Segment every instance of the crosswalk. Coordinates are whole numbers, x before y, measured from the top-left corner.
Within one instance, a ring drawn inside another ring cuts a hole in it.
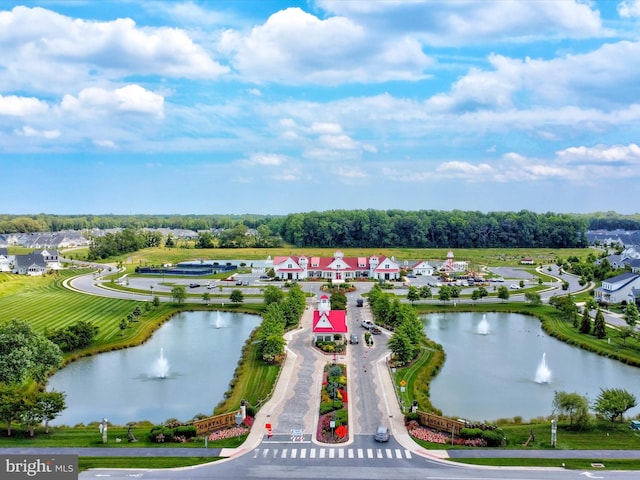
[[[253,458],[268,459],[300,459],[304,460],[325,459],[410,459],[413,458],[409,450],[397,448],[346,448],[316,447],[287,447],[283,448],[266,447],[254,449]]]

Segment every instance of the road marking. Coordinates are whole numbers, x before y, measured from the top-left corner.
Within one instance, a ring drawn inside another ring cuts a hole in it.
[[[400,458],[400,459],[404,457],[402,457],[402,453],[401,449],[397,449],[395,450],[396,456],[396,458]]]
[[[325,448],[321,448],[320,451],[320,457],[321,459],[325,458],[325,454],[326,452]]]
[[[369,448],[367,450],[367,458],[373,458],[373,449]]]
[[[388,449],[385,449],[386,456],[388,459],[393,458],[392,451],[393,450],[386,448]]]
[[[316,458],[316,450],[314,447],[312,450],[311,448],[310,454],[310,458]]]
[[[357,451],[358,455],[358,458],[364,458],[363,451],[363,449],[359,448]]]
[[[383,454],[382,450],[378,449],[376,450],[377,456],[378,460],[379,459],[383,458]]]
[[[354,453],[353,449],[349,448],[351,449],[348,449],[348,458],[354,458]]]
[[[329,458],[331,459],[335,458],[335,450],[336,449],[332,448],[330,449],[329,450]]]
[[[300,453],[300,458],[302,458],[302,459],[306,458],[307,450],[308,449],[302,449]]]
[[[342,459],[343,457],[344,459],[344,452],[345,450],[341,448],[342,449],[338,449],[338,457]]]
[[[291,454],[291,458],[293,459],[297,458],[297,454],[298,450],[296,449],[292,449]]]

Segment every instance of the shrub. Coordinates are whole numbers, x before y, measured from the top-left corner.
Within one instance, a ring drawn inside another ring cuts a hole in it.
[[[174,434],[172,429],[161,425],[157,425],[152,428],[149,434],[149,441],[154,442],[161,442],[158,438],[159,435],[162,434],[164,442],[171,442],[174,438]]]
[[[335,401],[329,402],[322,402],[320,405],[320,415],[325,415],[323,414],[329,413],[335,410],[341,409],[343,405],[342,401],[336,399]]]
[[[460,432],[460,437],[465,439],[469,439],[482,438],[483,434],[482,430],[478,428],[463,428]]]
[[[415,412],[410,412],[412,413],[408,413],[405,417],[405,423],[408,424],[408,423],[413,421],[418,422],[419,420],[419,414]]]
[[[192,438],[196,436],[197,435],[197,431],[195,426],[193,425],[181,425],[183,426],[176,427],[173,432],[175,437],[176,436],[182,436],[186,438]]]
[[[502,445],[504,437],[500,430],[486,430],[482,432],[482,439],[486,442],[487,446],[492,447],[496,447]]]

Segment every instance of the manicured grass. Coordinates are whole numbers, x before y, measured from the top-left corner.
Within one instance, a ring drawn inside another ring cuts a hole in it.
[[[51,275],[36,278],[12,275],[10,281],[0,284],[0,320],[21,319],[29,322],[35,330],[41,332],[63,328],[82,320],[91,322],[98,326],[99,330],[94,343],[90,349],[79,354],[134,345],[145,339],[166,319],[178,309],[173,305],[164,303],[157,307],[147,311],[143,302],[97,297],[67,290],[62,284],[64,280],[76,275],[89,272],[87,270],[63,270]],[[119,327],[120,321],[133,311],[139,305],[143,313],[139,320],[123,331]]]
[[[122,468],[133,469],[154,469],[177,468],[204,464],[219,460],[223,457],[80,457],[78,461],[78,468],[81,472],[86,470],[99,468],[104,469]]]
[[[258,348],[259,344],[255,341],[257,332],[255,329],[243,348],[243,354],[234,374],[232,382],[234,387],[225,393],[225,398],[214,410],[214,415],[234,410],[239,408],[242,400],[247,400],[251,406],[261,406],[271,395],[281,368],[281,364],[265,364],[260,357]]]
[[[555,459],[533,458],[452,458],[451,461],[460,463],[476,465],[508,467],[551,467],[564,468],[570,470],[640,470],[640,460],[636,459],[597,459],[599,458],[585,459],[561,458]],[[600,467],[592,467],[593,463],[604,465],[604,468]]]
[[[138,442],[127,442],[128,426],[110,425],[108,429],[108,442],[104,444],[100,435],[98,425],[94,423],[86,426],[60,426],[50,427],[48,434],[44,433],[44,428],[40,427],[36,429],[34,437],[29,437],[19,425],[14,425],[13,436],[7,437],[5,425],[0,432],[0,447],[26,448],[31,447],[77,447],[81,448],[98,447],[107,449],[120,448],[156,448],[160,449],[169,447],[174,448],[204,448],[204,438],[184,443],[177,442],[173,443],[158,443],[149,441],[148,435],[153,425],[148,422],[141,422],[133,426],[131,430]],[[208,443],[209,448],[235,448],[242,444],[247,435]],[[115,441],[120,438],[120,442]]]
[[[235,259],[258,260],[264,260],[269,257],[305,254],[332,257],[337,248],[303,248],[292,246],[286,246],[281,248],[267,249],[250,248],[228,249],[201,249],[167,248],[163,247],[151,248],[105,260],[111,263],[121,261],[128,265],[156,265],[166,263],[177,263],[183,261],[196,259],[215,260],[230,260]],[[521,258],[526,257],[533,258],[537,264],[543,264],[554,263],[559,257],[565,259],[570,256],[585,258],[592,251],[588,249],[550,249],[546,248],[526,249],[519,249],[490,248],[486,249],[454,249],[456,259],[467,261],[473,269],[481,265],[497,266],[518,265]],[[445,260],[448,249],[442,248],[430,249],[408,248],[383,248],[382,252],[387,256],[402,259],[429,260]],[[348,257],[368,256],[382,253],[380,248],[345,248],[340,250]]]

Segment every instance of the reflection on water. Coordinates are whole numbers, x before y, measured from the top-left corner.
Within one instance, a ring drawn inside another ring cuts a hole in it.
[[[559,390],[578,393],[587,396],[591,404],[602,388],[624,388],[640,399],[639,369],[567,345],[547,335],[536,318],[518,314],[486,313],[487,335],[479,335],[478,330],[483,318],[482,313],[444,313],[424,316],[425,331],[428,337],[443,345],[446,355],[446,361],[440,374],[432,383],[430,391],[432,404],[445,414],[478,421],[517,416],[527,419],[551,414],[554,391]],[[546,370],[550,371],[549,382],[539,382],[536,378],[543,357]],[[634,415],[639,411],[637,407],[626,413]]]
[[[67,409],[52,423],[72,425],[97,421],[105,417],[112,423],[123,425],[130,421],[149,420],[157,424],[171,418],[188,420],[198,413],[211,414],[213,409],[223,398],[238,362],[243,344],[260,321],[260,317],[246,314],[209,312],[184,312],[174,317],[160,328],[143,346],[106,353],[76,361],[54,375],[48,383],[48,389],[66,392]],[[164,360],[166,378],[158,374],[159,354]]]

